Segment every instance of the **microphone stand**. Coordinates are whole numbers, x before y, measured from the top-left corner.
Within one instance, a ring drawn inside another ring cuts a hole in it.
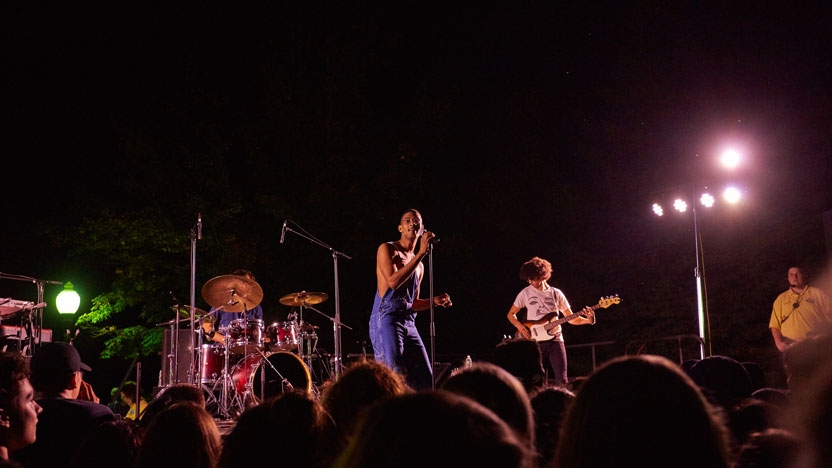
[[[330,320],[334,324],[336,319],[317,309],[307,304],[305,308],[312,310]],[[313,356],[313,349],[309,349],[309,352],[307,357],[308,359],[306,363],[310,372],[314,371],[313,370],[312,360]],[[341,322],[339,326],[352,330],[352,327],[349,326]],[[338,362],[341,362],[339,354]],[[302,310],[304,306],[301,306],[301,310]],[[303,347],[303,343],[301,343],[301,347]],[[340,348],[338,352],[340,353]],[[338,376],[336,374],[336,379]]]
[[[428,261],[429,283],[429,295],[430,325],[429,329],[430,337],[430,348],[431,358],[430,369],[432,376],[432,389],[436,390],[436,381],[434,373],[435,357],[435,333],[434,310],[434,303],[433,299],[434,295],[433,260],[433,253],[434,245],[431,243],[428,250]]]
[[[338,257],[341,256],[351,261],[351,257],[341,252],[337,251],[325,243],[313,237],[297,231],[286,225],[285,231],[292,232],[332,252],[334,276],[335,315],[333,321],[334,342],[333,363],[333,369],[336,381],[341,376],[342,370],[341,335],[340,304],[340,297],[338,271]]]
[[[197,377],[195,357],[194,350],[201,349],[202,333],[200,333],[198,347],[196,346],[194,332],[195,328],[196,294],[195,278],[196,266],[196,241],[202,239],[202,223],[201,214],[198,214],[198,219],[196,225],[191,229],[190,234],[191,249],[190,256],[190,288],[189,292],[190,296],[190,327],[189,331],[190,347],[190,365],[188,373],[188,383],[195,385],[202,382],[201,376]],[[179,342],[178,317],[178,310],[176,320],[176,344],[177,366],[178,364],[178,346]],[[200,332],[202,331],[200,325]]]

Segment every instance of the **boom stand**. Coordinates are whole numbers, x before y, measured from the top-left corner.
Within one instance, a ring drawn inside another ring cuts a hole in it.
[[[189,333],[191,345],[190,352],[190,365],[188,375],[188,383],[195,385],[201,383],[201,370],[196,372],[195,351],[201,349],[202,341],[202,329],[200,325],[199,343],[195,345],[195,337],[193,332],[196,328],[195,314],[196,308],[196,288],[195,284],[196,262],[196,241],[202,239],[202,223],[201,214],[198,214],[198,219],[196,224],[190,231],[191,252],[190,265],[190,326]],[[178,329],[177,331],[177,347],[178,345]],[[178,349],[174,350],[178,353]]]
[[[338,275],[338,257],[341,256],[351,261],[351,257],[341,252],[337,251],[330,246],[312,236],[297,231],[286,225],[286,231],[294,233],[332,252],[334,275],[335,316],[333,320],[333,327],[334,339],[333,366],[334,380],[338,380],[341,376],[342,370],[341,335],[340,304],[339,278]]]
[[[320,311],[309,305],[301,306],[300,308],[302,312],[304,307],[308,309],[312,310],[321,315],[325,317],[335,324],[336,319]],[[313,368],[312,364],[312,360],[313,350],[309,349],[307,356],[307,362],[306,362],[308,369],[312,372]],[[352,330],[352,328],[344,323],[340,323],[340,326],[348,329]],[[303,342],[300,345],[301,349],[303,346]],[[340,358],[340,348],[338,351]],[[337,362],[341,362],[339,358]],[[305,353],[301,352],[302,356]],[[338,377],[336,374],[336,379]]]

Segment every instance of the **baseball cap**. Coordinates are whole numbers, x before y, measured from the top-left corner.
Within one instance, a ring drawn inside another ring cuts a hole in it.
[[[71,344],[63,342],[44,342],[40,346],[33,355],[30,361],[30,366],[32,374],[36,378],[38,374],[43,375],[66,375],[81,371],[91,371],[91,368],[86,364],[82,362],[78,352]]]

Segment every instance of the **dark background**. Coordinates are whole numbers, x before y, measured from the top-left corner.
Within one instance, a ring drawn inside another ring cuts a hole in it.
[[[92,299],[130,281],[132,263],[157,262],[137,279],[131,294],[147,300],[143,308],[124,311],[119,325],[154,324],[171,318],[169,291],[190,302],[192,232],[199,214],[204,222],[203,239],[196,241],[195,298],[197,307],[208,309],[199,292],[207,280],[243,267],[254,271],[263,289],[266,323],[284,320],[291,309],[278,303],[281,296],[301,291],[325,292],[330,298],[315,308],[332,317],[339,304],[344,355],[367,350],[366,324],[373,296],[375,250],[382,241],[396,240],[400,212],[414,206],[440,238],[423,291],[450,292],[455,307],[434,314],[436,360],[457,365],[467,353],[483,360],[511,328],[504,315],[524,283],[516,276],[521,263],[538,254],[554,263],[553,285],[563,290],[574,308],[595,304],[603,296],[619,294],[623,302],[598,312],[597,327],[566,327],[567,345],[602,342],[596,360],[623,353],[654,352],[684,359],[698,356],[698,348],[685,337],[681,356],[672,337],[697,334],[693,221],[690,215],[654,217],[649,204],[678,190],[720,185],[728,179],[714,161],[728,145],[744,154],[744,165],[730,177],[743,187],[743,203],[699,212],[714,352],[764,363],[773,385],[783,383],[767,325],[773,298],[787,287],[786,269],[797,262],[810,265],[822,287],[829,248],[822,216],[831,209],[830,7],[772,2],[489,2],[482,4],[401,1],[352,4],[242,4],[222,8],[187,2],[164,6],[4,5],[2,9],[4,85],[2,89],[3,227],[0,272],[74,284],[83,297],[77,317],[89,311]],[[106,356],[101,336],[84,331],[74,341],[94,370],[89,377],[103,398],[130,371],[130,356]],[[59,337],[74,324],[53,307],[60,286],[47,285],[44,324]],[[38,289],[27,282],[0,281],[0,296],[34,301]],[[308,310],[303,318],[319,327],[319,347],[331,353],[334,333],[329,319]],[[570,348],[570,376],[591,371],[587,347]],[[143,380],[155,384],[161,357],[143,356]],[[429,314],[422,314],[423,337],[429,341]],[[279,242],[284,220],[295,230]]]

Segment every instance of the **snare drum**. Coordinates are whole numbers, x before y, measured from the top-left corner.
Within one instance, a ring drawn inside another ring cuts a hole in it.
[[[266,333],[270,341],[270,345],[269,350],[274,352],[279,351],[290,351],[298,349],[298,341],[297,324],[293,321],[277,322],[272,324],[267,328]]]
[[[202,384],[213,385],[221,375],[224,367],[225,359],[224,351],[223,347],[215,344],[202,344],[200,354],[200,380]]]
[[[230,322],[227,332],[229,351],[235,354],[245,354],[252,352],[256,349],[263,350],[264,341],[263,340],[263,330],[264,322],[260,319],[237,319]]]

